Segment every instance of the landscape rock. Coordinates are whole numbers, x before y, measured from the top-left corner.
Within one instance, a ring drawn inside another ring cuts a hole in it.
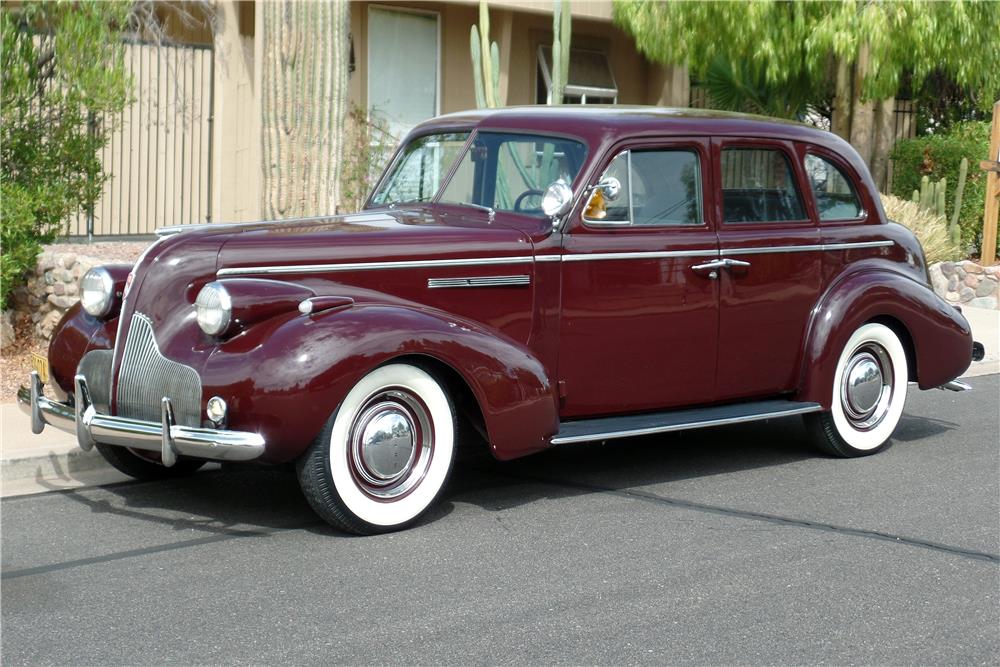
[[[971,307],[990,309],[998,309],[998,300],[994,297],[977,297],[969,301],[967,305]]]
[[[997,290],[997,282],[990,280],[982,280],[975,290],[976,297],[984,297],[992,295]]]
[[[997,309],[997,295],[1000,290],[1000,266],[983,267],[967,259],[960,262],[941,262],[928,267],[932,287],[937,294],[949,303],[968,305],[973,307]]]
[[[0,349],[5,349],[14,342],[15,338],[14,325],[14,310],[7,310],[2,312],[2,318],[0,318]]]

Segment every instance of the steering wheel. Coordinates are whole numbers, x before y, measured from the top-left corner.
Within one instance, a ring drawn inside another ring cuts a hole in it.
[[[514,202],[513,206],[513,210],[517,212],[523,211],[521,205],[525,199],[531,196],[543,196],[545,191],[534,189],[530,189],[521,193]]]

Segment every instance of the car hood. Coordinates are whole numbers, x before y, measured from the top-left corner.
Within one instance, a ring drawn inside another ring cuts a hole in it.
[[[475,210],[470,217],[408,210],[388,210],[324,218],[242,225],[222,236],[217,266],[225,274],[241,270],[277,268],[284,270],[301,265],[409,261],[531,255],[531,243],[528,236],[520,231],[488,222],[485,215]]]

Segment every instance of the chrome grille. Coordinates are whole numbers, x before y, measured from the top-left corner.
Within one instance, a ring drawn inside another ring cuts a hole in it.
[[[166,359],[161,353],[156,343],[150,318],[137,311],[133,316],[128,332],[119,372],[116,397],[118,416],[157,422],[161,421],[161,403],[163,397],[170,397],[177,424],[196,427],[200,425],[201,382],[198,373],[191,367]]]

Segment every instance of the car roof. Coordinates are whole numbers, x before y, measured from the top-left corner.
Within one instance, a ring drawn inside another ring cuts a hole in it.
[[[580,136],[595,145],[614,139],[647,135],[683,135],[765,137],[811,142],[849,156],[853,151],[848,143],[833,133],[799,122],[755,115],[703,109],[613,105],[533,105],[455,112],[426,121],[415,128],[412,134],[423,134],[435,130],[469,128],[514,130],[519,129],[558,134]]]

